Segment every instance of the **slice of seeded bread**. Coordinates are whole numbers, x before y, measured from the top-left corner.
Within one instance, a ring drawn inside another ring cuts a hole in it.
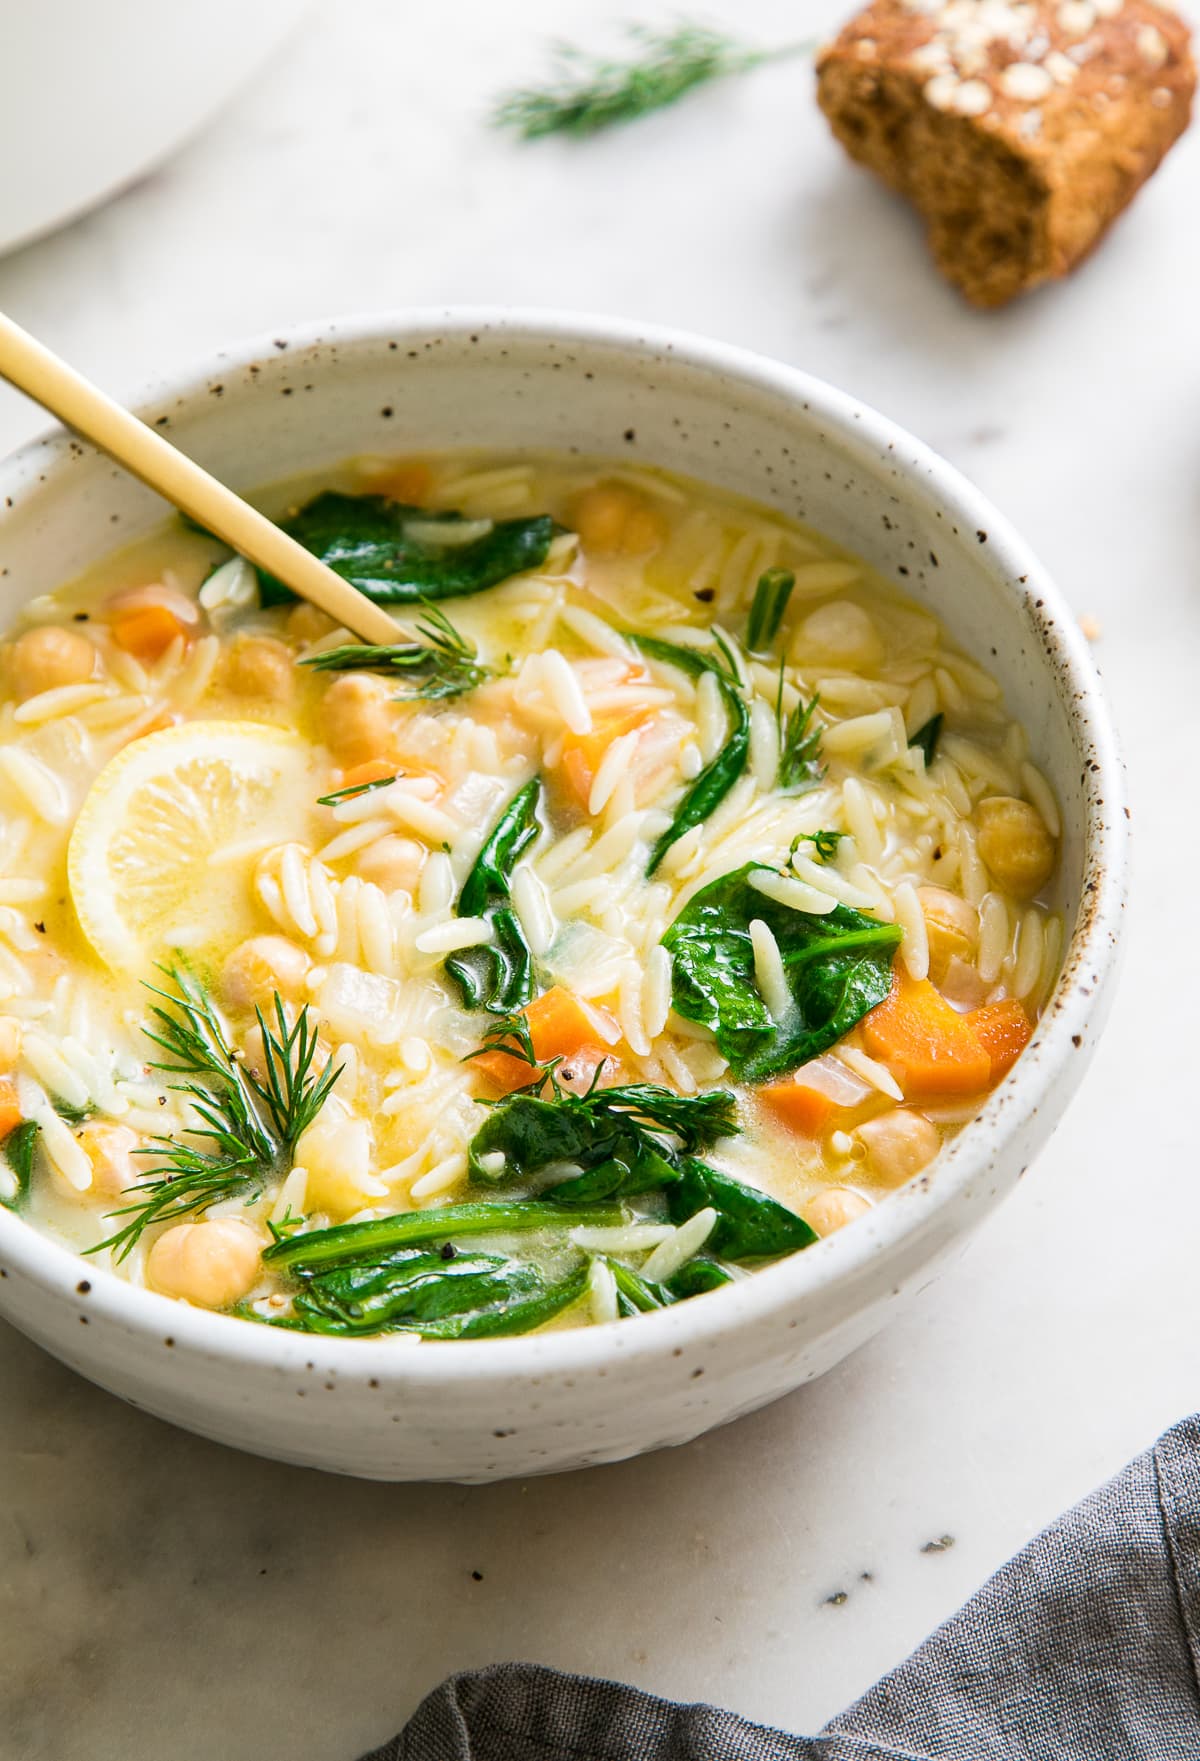
[[[1091,250],[1188,124],[1196,78],[1187,28],[1176,13],[1146,0],[876,0],[856,15],[818,58],[818,101],[849,154],[911,200],[926,220],[932,252],[941,271],[976,305],[997,306],[1037,284],[1066,274]]]

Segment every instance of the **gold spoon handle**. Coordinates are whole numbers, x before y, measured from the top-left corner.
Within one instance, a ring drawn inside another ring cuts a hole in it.
[[[394,643],[399,633],[392,617],[221,483],[29,335],[0,312],[0,375],[247,559],[273,575],[368,643]]]

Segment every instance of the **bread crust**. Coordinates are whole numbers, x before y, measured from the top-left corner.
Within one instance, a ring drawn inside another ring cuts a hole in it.
[[[1073,269],[1094,247],[1188,125],[1196,81],[1188,28],[1172,10],[1141,0],[872,0],[817,57],[818,96],[821,107],[849,154],[914,203],[926,220],[932,252],[941,271],[972,303],[989,308]]]

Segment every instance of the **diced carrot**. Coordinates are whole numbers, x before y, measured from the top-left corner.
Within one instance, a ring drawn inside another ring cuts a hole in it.
[[[832,1124],[840,1124],[848,1129],[864,1108],[879,1101],[878,1092],[855,1075],[836,1058],[822,1055],[798,1068],[785,1079],[768,1085],[760,1091],[762,1098],[784,1123],[803,1135],[817,1137]]]
[[[865,1016],[861,1025],[867,1051],[886,1065],[909,1100],[984,1092],[991,1080],[991,1058],[966,1016],[958,1013],[927,979],[914,980],[898,965],[894,970],[890,996]]]
[[[410,460],[396,464],[378,477],[372,479],[369,486],[372,493],[382,495],[406,506],[423,506],[432,487],[433,475],[429,466],[418,460]]]
[[[1019,1000],[1009,998],[982,1006],[970,1012],[965,1018],[988,1054],[991,1065],[990,1085],[994,1086],[1008,1073],[1031,1037],[1034,1027]]]
[[[566,734],[559,763],[566,784],[580,805],[586,810],[595,776],[606,753],[614,741],[626,733],[645,724],[651,712],[642,706],[605,713],[594,717],[592,731],[585,735]]]
[[[816,1137],[821,1135],[835,1110],[835,1102],[821,1090],[792,1079],[768,1085],[761,1090],[761,1098],[783,1122],[802,1135]]]
[[[362,788],[369,784],[393,778],[397,773],[397,764],[382,758],[373,758],[345,769],[342,773],[338,789]]]
[[[563,986],[555,986],[527,1005],[523,1011],[529,1023],[530,1037],[535,1055],[543,1064],[554,1058],[570,1060],[572,1070],[585,1065],[590,1075],[609,1053],[598,1024],[598,1015]],[[502,1051],[488,1051],[471,1061],[500,1092],[508,1093],[528,1083],[531,1076],[530,1066],[520,1058]]]
[[[177,636],[188,637],[188,627],[164,604],[142,604],[114,617],[111,627],[112,637],[117,646],[141,660],[157,660],[165,653]]]
[[[0,1141],[6,1138],[22,1122],[22,1114],[17,1101],[15,1085],[11,1079],[0,1080]]]

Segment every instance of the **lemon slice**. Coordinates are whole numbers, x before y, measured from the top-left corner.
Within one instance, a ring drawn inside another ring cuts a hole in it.
[[[249,880],[258,852],[267,845],[302,835],[312,800],[309,747],[300,737],[277,727],[249,722],[192,721],[134,740],[103,768],[86,797],[71,836],[68,851],[68,880],[76,915],[87,940],[110,969],[139,971],[180,951],[194,957],[217,958],[254,929],[258,916]]]

